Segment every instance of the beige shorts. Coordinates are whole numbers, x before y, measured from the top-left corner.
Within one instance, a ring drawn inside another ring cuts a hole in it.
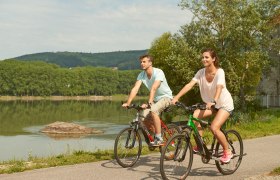
[[[163,97],[165,98],[162,98],[158,101],[156,103],[152,104],[150,109],[146,109],[142,111],[141,116],[145,118],[150,118],[148,117],[150,113],[151,112],[152,112],[158,115],[161,115],[159,114],[165,110],[163,109],[165,109],[171,105],[171,99],[167,97]]]

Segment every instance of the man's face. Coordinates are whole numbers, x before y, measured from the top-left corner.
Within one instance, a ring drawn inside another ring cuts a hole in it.
[[[144,70],[148,69],[151,65],[152,67],[152,63],[149,59],[149,58],[146,57],[142,59],[141,62],[141,68]]]

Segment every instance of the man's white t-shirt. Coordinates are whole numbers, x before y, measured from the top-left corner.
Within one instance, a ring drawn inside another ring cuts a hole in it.
[[[154,101],[159,101],[161,98],[166,97],[170,98],[171,99],[173,98],[171,89],[170,88],[168,85],[167,81],[164,74],[162,70],[157,68],[153,67],[153,73],[151,79],[149,79],[145,71],[143,71],[138,75],[137,80],[141,80],[149,90],[150,91],[153,84],[156,80],[160,80],[161,82],[161,83],[155,94]]]
[[[224,70],[220,68],[218,69],[212,82],[208,82],[205,75],[205,68],[203,68],[198,71],[193,79],[195,81],[198,83],[200,90],[201,97],[202,99],[205,103],[210,102],[213,100],[216,92],[216,89],[217,85],[221,85],[223,86],[220,97],[219,98],[216,102],[216,103],[215,107],[219,109],[222,108],[223,108],[228,111],[232,111],[234,109],[233,100],[231,95],[227,89],[226,87],[225,76]]]

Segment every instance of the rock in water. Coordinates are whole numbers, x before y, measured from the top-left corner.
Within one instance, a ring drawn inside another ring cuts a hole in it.
[[[57,121],[57,122],[52,123],[46,126],[45,128],[41,129],[41,132],[51,134],[72,135],[77,134],[102,134],[103,132],[103,131],[88,127],[87,127],[72,123],[64,122]]]

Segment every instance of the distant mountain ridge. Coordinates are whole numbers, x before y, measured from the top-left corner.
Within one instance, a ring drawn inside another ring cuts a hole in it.
[[[141,55],[145,54],[149,51],[147,50],[141,50],[119,51],[112,52],[92,53],[69,52],[47,52],[31,54],[21,56],[13,58],[12,59],[24,61],[44,61],[44,62],[56,64],[62,67],[80,67],[84,66],[107,67],[116,67],[121,70],[132,70],[140,68],[138,59]]]

